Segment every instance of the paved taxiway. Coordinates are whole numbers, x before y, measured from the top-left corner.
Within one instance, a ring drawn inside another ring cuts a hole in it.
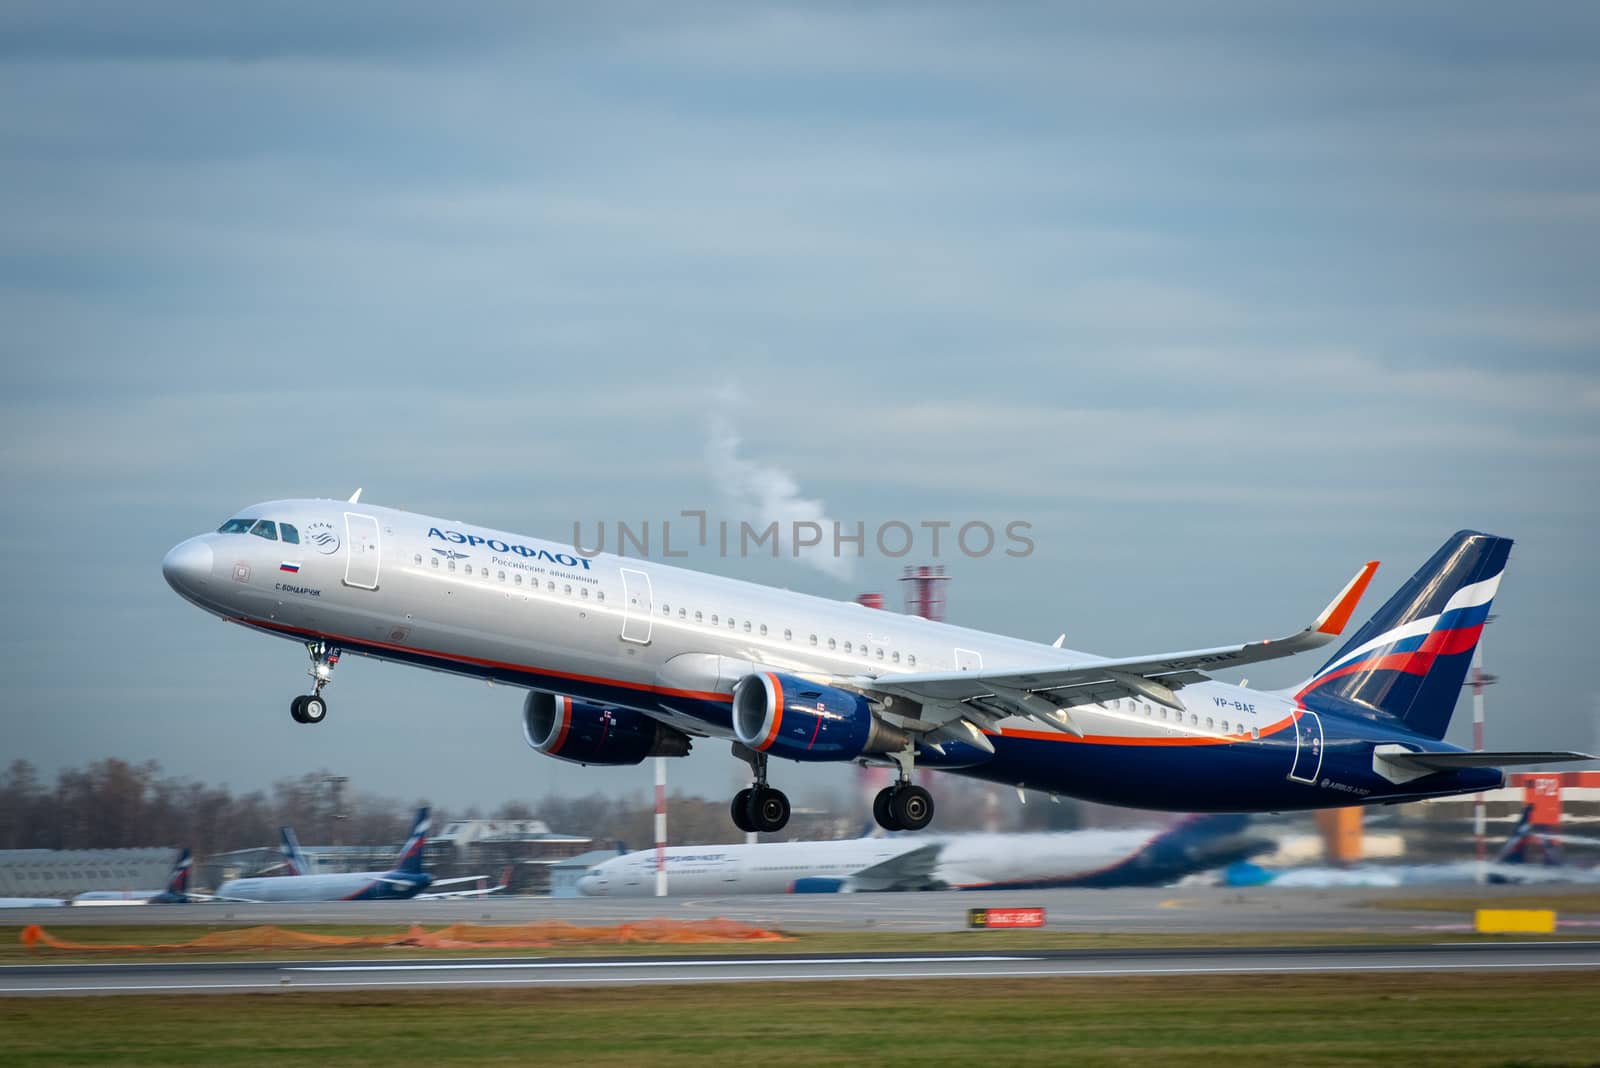
[[[0,996],[75,996],[121,994],[206,994],[462,987],[590,987],[729,982],[960,978],[966,980],[1107,976],[1179,976],[1348,972],[1600,970],[1600,943],[1569,942],[1217,950],[1141,950],[781,956],[769,955],[715,959],[700,957],[600,960],[517,958],[444,960],[30,965],[0,968]]]
[[[1487,886],[1452,888],[1346,888],[1326,890],[1200,887],[1189,888],[829,895],[796,895],[617,899],[513,897],[462,900],[272,904],[206,904],[87,908],[11,909],[0,911],[0,925],[38,923],[53,929],[92,924],[376,924],[523,923],[552,919],[587,925],[608,925],[650,918],[695,919],[718,917],[789,931],[944,931],[964,928],[967,908],[1043,905],[1047,910],[1049,929],[1059,931],[1138,933],[1195,933],[1277,931],[1409,932],[1450,929],[1471,921],[1468,913],[1430,912],[1382,907],[1408,897],[1467,897],[1514,906],[1519,898],[1549,894],[1556,888]],[[1600,931],[1600,915],[1563,915],[1563,924]]]

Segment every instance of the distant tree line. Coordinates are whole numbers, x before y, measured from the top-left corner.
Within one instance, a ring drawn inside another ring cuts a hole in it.
[[[276,781],[269,790],[234,795],[229,789],[162,774],[159,763],[106,758],[81,769],[64,769],[48,783],[27,760],[13,760],[0,775],[0,849],[67,849],[187,846],[203,857],[230,850],[276,845],[279,826],[293,826],[306,844],[380,844],[400,841],[416,807],[426,801],[408,802],[346,789],[347,781],[324,770]],[[619,841],[636,850],[653,843],[654,800],[647,794],[596,794],[577,797],[547,796],[534,802],[508,801],[487,812],[476,805],[455,813],[433,806],[435,833],[456,818],[540,819],[556,832],[592,837],[602,848]],[[728,801],[674,793],[669,800],[669,838],[673,844],[704,844],[741,840],[728,815]],[[797,805],[788,836],[810,838],[849,836],[864,829],[864,805],[849,797],[831,793]],[[985,825],[984,800],[994,801],[993,787],[940,775],[933,785],[940,805],[939,824],[942,830],[980,829]],[[1076,824],[1077,805],[1034,805],[1008,813],[1008,828],[1059,829]]]

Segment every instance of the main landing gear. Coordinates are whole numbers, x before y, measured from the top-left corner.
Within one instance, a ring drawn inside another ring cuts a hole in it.
[[[338,661],[340,653],[338,649],[320,640],[307,643],[307,650],[313,665],[307,673],[314,679],[313,693],[295,697],[291,704],[291,716],[297,723],[314,724],[324,721],[327,713],[327,705],[321,694],[323,687],[330,681],[333,668]]]
[[[899,766],[899,776],[896,783],[881,790],[874,798],[873,814],[877,823],[887,831],[918,831],[928,826],[933,817],[934,805],[928,790],[911,783],[909,775],[913,753],[911,749],[893,755]]]
[[[736,743],[734,749],[736,754],[749,763],[756,777],[756,782],[736,794],[731,804],[730,813],[735,826],[746,833],[761,832],[771,833],[782,830],[788,822],[791,812],[790,802],[783,792],[767,784],[767,755],[749,750]]]

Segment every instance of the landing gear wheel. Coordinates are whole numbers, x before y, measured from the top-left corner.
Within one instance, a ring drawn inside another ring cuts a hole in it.
[[[731,804],[731,817],[736,827],[742,832],[750,833],[756,830],[750,821],[749,814],[753,789],[745,788],[736,793]]]
[[[300,723],[306,723],[306,721],[303,707],[307,697],[302,695],[294,698],[291,703],[291,716],[295,722]]]
[[[873,816],[878,825],[887,831],[896,831],[904,829],[894,817],[892,809],[892,799],[894,792],[894,786],[884,788],[877,793],[873,802]]]
[[[932,821],[934,806],[930,794],[922,787],[911,785],[905,785],[894,791],[889,802],[890,814],[905,831],[916,831],[925,828]]]
[[[791,809],[790,803],[783,792],[774,788],[762,786],[754,789],[749,804],[747,818],[755,831],[770,833],[782,830],[789,820]]]
[[[314,724],[322,722],[325,718],[327,713],[327,707],[325,701],[319,696],[314,694],[304,696],[299,699],[300,703],[301,723]]]

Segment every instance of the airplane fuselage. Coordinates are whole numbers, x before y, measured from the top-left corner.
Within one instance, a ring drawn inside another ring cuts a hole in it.
[[[1079,664],[1101,660],[1089,654],[698,572],[656,561],[601,554],[585,558],[561,543],[373,505],[321,500],[283,500],[244,509],[235,526],[262,519],[294,529],[295,543],[244,532],[203,534],[174,548],[163,565],[170,582],[187,600],[229,621],[297,641],[322,640],[344,651],[638,711],[692,736],[732,738],[731,691],[738,680],[756,671],[835,679]],[[1282,811],[1436,796],[1499,786],[1498,769],[1462,769],[1395,783],[1375,767],[1374,746],[1415,737],[1388,717],[1315,712],[1288,695],[1205,680],[1176,690],[1178,707],[1133,697],[1073,707],[1077,735],[1017,716],[984,733],[994,752],[955,739],[918,749],[916,765],[1104,803],[1183,811]]]

